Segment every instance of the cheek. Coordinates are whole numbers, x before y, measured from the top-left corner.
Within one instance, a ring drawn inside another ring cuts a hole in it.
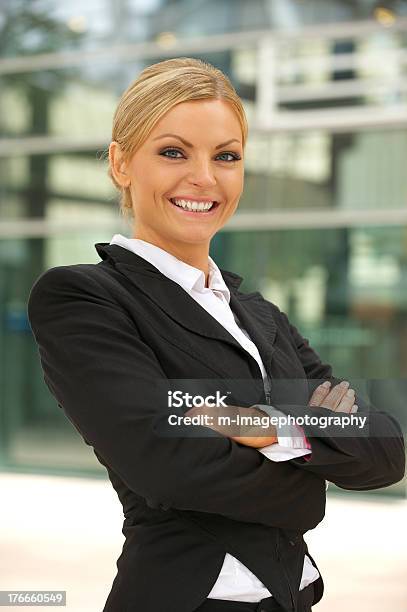
[[[165,185],[166,181],[165,172],[163,175],[162,171],[158,171],[150,166],[145,168],[139,167],[137,172],[134,177],[134,185],[136,193],[139,194],[139,198],[145,208],[150,207],[154,202],[157,199],[166,191]]]
[[[234,207],[237,207],[239,201],[243,191],[244,185],[243,180],[239,177],[238,177],[231,183],[228,192],[229,197]]]
[[[169,167],[164,164],[157,167],[152,171],[151,167],[148,171],[149,177],[148,179],[150,191],[154,194],[154,198],[157,200],[161,199],[169,193],[174,193],[174,189],[176,189],[178,185],[184,181],[185,176],[185,172],[182,172],[181,168]]]
[[[244,172],[242,171],[236,171],[236,172],[232,174],[228,177],[227,178],[228,189],[233,193],[240,192],[243,190],[244,184]]]

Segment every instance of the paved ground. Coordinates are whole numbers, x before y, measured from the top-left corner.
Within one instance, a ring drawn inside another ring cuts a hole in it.
[[[46,476],[0,474],[1,505],[0,510],[0,590],[25,589],[58,589],[67,591],[67,611],[72,612],[101,612],[116,572],[116,560],[120,554],[124,538],[121,532],[122,512],[115,493],[107,481]],[[311,552],[321,568],[326,586],[325,597],[313,609],[319,612],[407,612],[407,500],[383,499],[360,500],[349,495],[348,499],[331,495],[328,500],[326,517],[321,525],[306,537]],[[34,607],[39,610],[57,608]],[[1,607],[5,611],[17,608]]]

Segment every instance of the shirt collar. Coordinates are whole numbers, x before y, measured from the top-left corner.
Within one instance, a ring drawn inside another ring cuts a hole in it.
[[[218,267],[212,258],[208,256],[209,275],[208,280],[208,288],[205,287],[205,275],[203,271],[188,264],[180,260],[160,247],[140,239],[126,237],[121,234],[115,234],[111,239],[110,244],[116,244],[125,248],[133,252],[142,257],[153,265],[163,274],[178,284],[191,295],[192,290],[202,293],[212,290],[221,292],[229,304],[230,298],[230,292],[226,284]]]

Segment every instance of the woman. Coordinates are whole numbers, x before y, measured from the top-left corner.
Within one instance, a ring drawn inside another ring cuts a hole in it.
[[[125,544],[117,563],[118,571],[103,612],[247,612],[251,610],[306,612],[322,597],[323,581],[302,537],[323,519],[325,503],[325,479],[349,489],[379,488],[400,480],[404,471],[404,446],[399,426],[390,415],[370,411],[346,384],[341,385],[279,308],[257,293],[247,294],[238,291],[242,278],[233,272],[219,269],[209,254],[210,241],[235,212],[244,186],[244,152],[248,128],[241,102],[227,77],[207,62],[181,57],[147,67],[123,94],[114,116],[112,140],[109,149],[109,174],[122,195],[121,209],[135,218],[131,239],[116,234],[109,243],[96,243],[101,262],[53,267],[42,274],[33,286],[28,303],[29,319],[39,350],[45,381],[63,410],[103,464],[123,506]],[[370,432],[384,431],[385,439],[335,437],[335,428],[328,428],[322,438],[316,426],[230,428],[210,419],[191,428],[184,416],[242,415],[325,415],[355,411],[355,400],[370,418]],[[188,404],[186,392],[204,396],[203,406]],[[209,395],[221,391],[226,402],[210,406]],[[185,404],[175,407],[173,390],[179,391]],[[322,379],[334,384],[332,389],[319,385]]]

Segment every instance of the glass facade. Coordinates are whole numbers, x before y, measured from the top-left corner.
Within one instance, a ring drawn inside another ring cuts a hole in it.
[[[105,475],[104,470],[58,406],[45,385],[25,311],[30,286],[43,270],[56,265],[100,261],[93,244],[110,240],[114,233],[131,234],[119,215],[116,195],[108,178],[105,152],[109,143],[112,117],[119,95],[144,67],[167,57],[190,56],[207,60],[227,73],[245,104],[250,130],[245,159],[245,187],[237,214],[212,241],[211,254],[219,266],[242,274],[244,291],[259,291],[282,309],[339,377],[368,380],[371,402],[387,402],[406,428],[403,400],[407,366],[407,191],[405,175],[407,160],[407,117],[405,67],[406,36],[405,3],[394,1],[385,13],[377,13],[373,2],[212,2],[144,0],[63,4],[55,1],[27,3],[14,1],[1,3],[0,34],[0,469]],[[381,492],[405,496],[405,484],[400,483]]]

